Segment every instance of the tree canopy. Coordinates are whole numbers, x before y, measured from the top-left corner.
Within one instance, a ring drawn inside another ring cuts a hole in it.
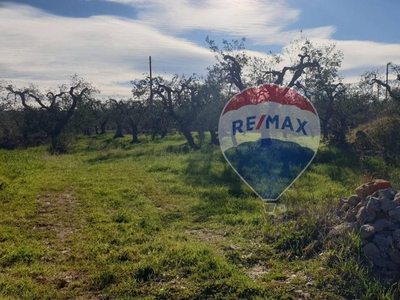
[[[71,78],[71,82],[54,89],[44,91],[37,86],[17,87],[4,81],[0,82],[0,147],[11,147],[50,142],[54,152],[63,152],[59,144],[66,133],[103,134],[108,130],[115,130],[115,139],[131,133],[133,143],[139,142],[139,134],[143,133],[164,137],[168,132],[177,131],[184,135],[189,146],[194,149],[199,149],[204,141],[205,132],[209,132],[212,144],[218,144],[217,130],[220,113],[231,97],[249,87],[269,83],[295,89],[311,100],[318,111],[324,140],[342,146],[346,144],[346,132],[367,121],[361,116],[368,116],[368,120],[379,117],[371,112],[378,107],[395,114],[400,103],[400,65],[387,63],[387,71],[397,76],[395,80],[385,80],[384,75],[377,72],[368,71],[363,74],[359,83],[347,84],[339,74],[344,55],[331,43],[319,45],[304,37],[291,42],[283,54],[265,53],[260,55],[245,49],[245,38],[238,40],[224,40],[219,44],[207,37],[209,48],[215,57],[215,64],[208,67],[205,75],[193,75],[157,76],[151,79],[147,74],[142,78],[132,80],[132,97],[128,99],[102,99],[96,98],[99,92],[94,86],[76,75]],[[380,97],[371,91],[377,87],[381,89]],[[386,92],[388,97],[382,98]]]

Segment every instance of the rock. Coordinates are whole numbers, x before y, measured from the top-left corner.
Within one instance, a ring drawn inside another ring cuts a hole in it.
[[[361,222],[366,223],[374,222],[375,218],[376,218],[376,214],[374,210],[366,208],[367,207],[362,207],[358,212],[356,216],[356,219]]]
[[[397,251],[393,251],[389,252],[389,255],[392,261],[397,264],[400,264],[400,253]]]
[[[398,264],[393,262],[392,260],[391,262],[389,262],[387,263],[387,267],[388,269],[393,271],[398,270],[399,266]]]
[[[373,261],[377,266],[382,267],[386,267],[387,263],[385,254],[384,256],[374,243],[367,243],[363,248],[365,255]]]
[[[363,223],[359,221],[357,221],[353,222],[353,223],[355,230],[355,231],[359,232],[360,229],[363,224]]]
[[[384,268],[388,266],[388,265],[392,263],[390,261],[386,259],[381,257],[376,257],[378,258],[372,258],[373,263],[379,267]]]
[[[398,272],[394,272],[393,270],[391,271],[387,271],[383,272],[383,275],[387,278],[392,280],[390,281],[386,282],[388,283],[393,283],[397,281],[397,279],[396,279],[398,276]]]
[[[393,240],[397,242],[400,242],[400,229],[398,229],[394,231],[392,235]]]
[[[375,231],[375,229],[372,225],[368,224],[365,224],[361,226],[360,231],[360,236],[362,240],[367,239],[374,235]]]
[[[342,211],[347,212],[351,207],[352,206],[348,203],[344,203],[341,208]]]
[[[393,201],[399,202],[400,200],[400,192],[396,194]]]
[[[386,215],[388,214],[382,211],[378,211],[377,213],[376,211],[376,219],[387,219],[388,216]]]
[[[331,229],[328,235],[331,236],[337,236],[346,233],[353,232],[357,230],[357,226],[353,223],[346,222],[338,225]]]
[[[339,210],[335,212],[335,215],[340,218],[343,218],[345,216],[345,212],[341,210]]]
[[[392,188],[387,188],[389,189],[383,189],[378,191],[378,196],[379,198],[383,198],[384,197],[390,199],[388,200],[392,200],[394,199],[396,194],[397,194],[397,190]]]
[[[369,209],[371,209],[377,212],[380,210],[380,199],[372,196],[368,196],[367,199],[367,203],[366,207]]]
[[[241,247],[233,244],[230,244],[229,249],[230,250],[237,250],[241,249]]]
[[[360,204],[361,198],[356,195],[353,195],[348,199],[347,203],[351,205],[352,206],[356,206],[359,202]]]
[[[379,234],[387,238],[392,235],[392,231],[388,230],[384,230],[379,233]]]
[[[345,198],[340,198],[339,201],[337,208],[339,210],[341,210],[341,206],[342,207],[344,203],[347,203],[347,199]]]
[[[370,225],[374,227],[374,232],[379,232],[381,231],[389,228],[390,230],[395,225],[394,223],[386,219],[379,219],[374,223]]]
[[[400,203],[399,202],[395,202],[390,199],[386,197],[382,197],[380,200],[380,209],[385,212],[387,212],[391,210],[400,205]]]
[[[363,200],[356,205],[356,209],[358,210],[362,207],[366,205],[366,200]]]
[[[391,244],[388,239],[383,236],[379,235],[380,234],[375,234],[374,237],[373,241],[378,248],[381,252],[386,252],[390,249],[391,245]]]
[[[400,207],[397,207],[393,209],[388,212],[388,214],[391,220],[396,221],[394,222],[399,222],[400,220]]]
[[[346,220],[344,221],[350,222],[354,222],[358,220],[356,218],[358,210],[353,208],[354,209],[352,209],[348,211],[347,212],[344,219]]]
[[[371,182],[362,185],[357,188],[356,191],[357,196],[363,199],[364,199],[369,195],[373,194],[374,192],[382,189],[391,188],[391,183],[388,181],[380,179],[378,179]]]
[[[376,197],[378,198],[379,196],[379,191],[375,191],[375,192],[371,194],[371,196]]]
[[[348,221],[334,227],[328,234],[335,236],[351,232],[359,233],[361,240],[361,246],[365,254],[375,266],[375,269],[380,277],[385,280],[382,276],[387,273],[394,274],[392,279],[396,278],[397,281],[400,277],[400,190],[393,189],[389,181],[381,180],[376,180],[358,187],[356,191],[357,195],[353,195],[348,199],[341,199],[340,209],[342,219]]]

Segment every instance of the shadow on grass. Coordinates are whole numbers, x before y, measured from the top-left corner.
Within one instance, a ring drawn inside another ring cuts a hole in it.
[[[164,142],[167,140],[174,140],[174,138],[166,138],[163,140],[159,139],[151,140],[150,136],[144,134],[139,136],[139,143],[131,143],[132,139],[132,135],[126,135],[121,138],[114,138],[114,134],[108,133],[106,134],[101,134],[86,136],[79,136],[75,145],[74,146],[74,152],[94,152],[104,150],[118,149],[129,150],[134,149],[138,147],[138,145],[145,146],[152,144],[159,144]]]
[[[360,156],[356,153],[349,150],[341,150],[337,148],[332,146],[322,145],[319,149],[311,165],[312,169],[318,173],[323,174],[327,176],[333,181],[339,182],[344,184],[348,182],[349,176],[352,176],[352,174],[360,174],[363,172],[362,167],[360,163]]]
[[[91,164],[105,162],[128,158],[135,158],[147,155],[147,151],[143,150],[130,151],[121,149],[115,149],[111,150],[107,150],[103,152],[101,152],[94,157],[91,158],[86,161]]]
[[[192,212],[199,217],[195,221],[200,222],[212,216],[217,216],[222,218],[229,215],[236,216],[243,212],[250,212],[252,213],[260,211],[260,202],[251,200],[259,197],[247,186],[225,160],[219,148],[212,146],[207,146],[187,157],[183,171],[185,184],[189,185],[197,189],[198,196],[202,201],[192,207]],[[240,222],[240,217],[235,218],[234,222]]]
[[[228,187],[229,196],[242,197],[246,194],[243,188],[243,184],[244,184],[240,178],[232,168],[225,160],[218,148],[213,146],[209,146],[198,152],[194,153],[188,157],[184,171],[185,179],[185,183],[197,187],[207,188],[222,187]],[[207,198],[213,198],[212,193]]]
[[[335,164],[340,165],[343,167],[348,167],[355,170],[359,168],[360,164],[360,153],[356,152],[350,148],[342,149],[329,145],[321,144],[313,161],[314,163],[321,164]]]
[[[205,221],[211,217],[215,220],[217,219],[231,225],[245,224],[249,222],[258,223],[259,219],[257,216],[262,212],[261,199],[254,199],[256,196],[252,199],[248,197],[246,198],[232,197],[224,190],[212,190],[201,193],[200,198],[203,200],[192,206],[190,210],[196,217],[195,222],[201,222]]]
[[[183,143],[185,144],[177,145],[171,145],[167,146],[166,151],[168,153],[181,154],[185,154],[189,153],[191,149],[190,148],[187,143]]]

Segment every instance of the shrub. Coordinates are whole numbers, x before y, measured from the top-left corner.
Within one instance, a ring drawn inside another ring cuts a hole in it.
[[[64,154],[69,152],[72,148],[75,138],[72,133],[63,133],[58,136],[52,138],[51,144],[49,148],[49,151],[53,154]]]
[[[380,118],[366,124],[361,125],[352,131],[349,137],[349,141],[352,142],[354,149],[364,155],[381,155],[386,158],[397,158],[400,152],[400,117],[383,117],[385,118]]]

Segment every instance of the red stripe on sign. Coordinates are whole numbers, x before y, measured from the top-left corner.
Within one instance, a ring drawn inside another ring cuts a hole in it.
[[[260,129],[260,127],[262,124],[266,116],[267,115],[262,115],[256,127],[256,130]]]
[[[233,110],[237,110],[244,106],[249,105],[257,105],[264,102],[274,102],[278,103],[282,105],[292,105],[297,107],[302,110],[306,110],[311,112],[316,115],[316,111],[310,102],[304,97],[292,89],[288,88],[284,88],[276,85],[265,85],[257,87],[249,88],[243,91],[237,95],[233,97],[233,98],[224,109],[223,114]]]

